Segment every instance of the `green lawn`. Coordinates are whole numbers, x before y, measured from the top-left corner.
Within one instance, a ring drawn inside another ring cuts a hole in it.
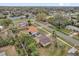
[[[16,24],[20,22],[26,21],[28,19],[15,19],[17,20],[13,20],[14,24]]]
[[[57,41],[57,45],[59,46],[55,47],[54,44],[49,45],[49,47],[42,48],[38,48],[40,57],[41,55],[48,56],[66,56],[69,48],[71,48],[69,46],[58,40]]]
[[[43,34],[49,34],[47,32],[42,29],[38,29],[39,32]]]
[[[67,55],[67,53],[69,48],[70,47],[65,44],[59,41],[57,41],[58,43],[57,42],[58,47],[56,48],[55,46],[54,50],[49,50],[49,55],[58,56],[63,56]]]
[[[67,35],[68,35],[73,31],[65,29],[61,28],[63,29],[59,29],[59,31]]]
[[[79,36],[77,35],[72,38],[74,38],[78,40],[79,40]]]

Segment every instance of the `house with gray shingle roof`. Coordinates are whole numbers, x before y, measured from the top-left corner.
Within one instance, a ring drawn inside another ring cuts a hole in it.
[[[65,27],[67,28],[65,29],[73,30],[71,31],[79,32],[79,28],[71,25],[69,25]]]
[[[46,36],[41,34],[38,38],[40,44],[44,47],[50,44],[51,44],[51,40]]]

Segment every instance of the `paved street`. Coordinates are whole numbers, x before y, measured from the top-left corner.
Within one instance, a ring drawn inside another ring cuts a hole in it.
[[[58,31],[56,31],[56,35],[62,38],[63,38],[63,40],[73,45],[75,45],[79,46],[79,41],[67,35],[65,35],[65,34]],[[50,28],[47,26],[41,23],[35,21],[35,23],[39,25],[44,28],[45,28],[52,33],[52,31],[55,29]]]
[[[61,37],[65,39],[64,40],[68,42],[73,44],[74,45],[78,45],[79,47],[79,41],[71,37],[64,34],[60,32],[56,31],[56,34]]]

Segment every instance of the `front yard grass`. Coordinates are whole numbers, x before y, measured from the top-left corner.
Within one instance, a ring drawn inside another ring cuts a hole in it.
[[[59,46],[55,47],[54,44],[52,44],[48,47],[42,48],[44,47],[38,48],[39,55],[42,56],[42,55],[45,56],[66,56],[69,48],[71,48],[69,46],[58,40],[57,41],[57,45]]]
[[[53,51],[51,53],[51,49],[49,52],[50,55],[57,56],[63,56],[67,55],[68,50],[69,48],[69,46],[58,40],[57,43],[58,47],[55,47]]]
[[[79,36],[77,35],[76,35],[72,37],[76,39],[79,40]]]
[[[58,30],[67,35],[71,34],[72,31],[70,30],[64,29],[62,28]]]

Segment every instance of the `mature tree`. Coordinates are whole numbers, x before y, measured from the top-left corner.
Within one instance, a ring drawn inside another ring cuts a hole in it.
[[[20,31],[17,27],[13,27],[9,29],[13,32],[12,33],[16,34]]]
[[[27,18],[29,18],[29,14],[28,14],[24,16]]]
[[[29,20],[28,21],[29,26],[33,24],[31,22],[33,21]]]
[[[48,18],[47,16],[47,22],[51,23],[54,19],[54,17],[53,16],[49,16]]]
[[[79,13],[77,16],[77,21],[79,21]]]
[[[55,31],[53,31],[52,34],[52,38],[56,38],[54,40],[54,47],[57,48],[58,47],[57,40],[56,36],[57,38],[57,36]]]
[[[56,15],[54,19],[53,20],[52,22],[51,20],[51,24],[52,24],[58,27],[58,28],[62,28],[66,26],[68,24],[68,20],[66,18],[61,15]]]
[[[44,7],[44,9],[42,8],[38,8],[34,10],[35,15],[36,14],[40,13],[44,13],[48,15],[48,9],[47,11]]]
[[[4,41],[4,39],[0,39],[0,47],[2,47],[10,45],[14,45],[15,43],[14,39],[11,37],[6,38]]]
[[[48,16],[44,13],[38,13],[36,16],[36,20],[39,21],[46,21],[46,16]]]
[[[5,15],[0,15],[0,19],[6,19],[8,17]]]
[[[12,20],[8,19],[5,19],[1,20],[1,25],[6,26],[8,26],[13,23]]]
[[[18,42],[19,41],[17,48],[18,47],[24,51],[26,53],[23,55],[36,55],[35,51],[36,53],[36,43],[34,39],[30,36],[26,34],[22,33],[18,38]]]
[[[52,33],[52,36],[56,38],[56,32],[54,30]]]

